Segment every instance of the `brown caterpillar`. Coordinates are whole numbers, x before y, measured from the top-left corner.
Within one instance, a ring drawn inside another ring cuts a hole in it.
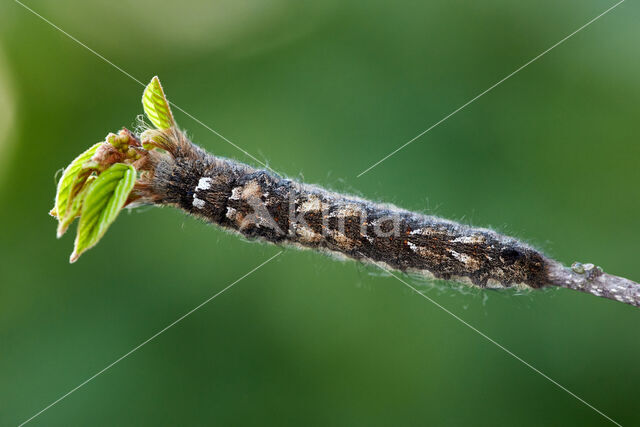
[[[150,169],[153,173],[145,186],[146,191],[139,193],[141,199],[155,204],[175,206],[195,216],[239,233],[249,238],[319,250],[397,270],[421,273],[429,277],[467,282],[482,287],[507,287],[522,284],[536,289],[548,282],[545,259],[539,252],[512,238],[503,236],[488,229],[473,228],[439,218],[403,210],[391,205],[374,203],[357,197],[334,193],[316,186],[299,183],[234,161],[213,156],[190,142],[180,131],[174,129],[164,134],[168,153],[150,156]]]

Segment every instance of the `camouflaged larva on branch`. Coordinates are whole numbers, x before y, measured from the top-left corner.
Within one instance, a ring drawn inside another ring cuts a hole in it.
[[[482,287],[499,284],[506,287],[522,284],[535,288],[543,286],[546,280],[543,256],[533,249],[513,239],[501,236],[491,230],[471,228],[451,221],[407,211],[388,204],[378,204],[356,197],[325,190],[319,187],[296,182],[264,170],[258,170],[228,159],[218,158],[200,149],[182,136],[177,138],[168,153],[159,160],[152,184],[155,203],[174,205],[196,216],[252,238],[341,254],[352,259],[373,263],[381,263],[397,270],[423,272],[427,275],[443,279],[465,278],[462,280]]]

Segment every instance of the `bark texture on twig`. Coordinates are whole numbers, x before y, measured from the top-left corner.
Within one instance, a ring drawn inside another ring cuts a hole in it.
[[[601,268],[590,264],[574,263],[570,269],[556,261],[546,259],[549,285],[557,286],[580,291],[640,307],[640,284],[625,278],[609,274],[603,272]]]

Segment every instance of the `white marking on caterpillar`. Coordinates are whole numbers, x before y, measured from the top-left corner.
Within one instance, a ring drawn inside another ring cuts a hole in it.
[[[470,261],[470,257],[468,255],[459,253],[453,250],[449,250],[449,251],[453,256],[455,258],[459,261],[466,264],[467,263]]]
[[[304,213],[308,212],[312,212],[321,211],[322,209],[322,202],[319,197],[314,196],[310,196],[308,200],[302,203],[300,207],[300,212]]]
[[[260,199],[261,195],[261,188],[257,181],[253,180],[244,186],[242,190],[241,197],[244,199]]]
[[[193,206],[199,209],[201,209],[205,206],[206,202],[203,200],[196,197],[196,195],[193,195],[194,199],[192,203]]]
[[[459,261],[466,265],[468,267],[474,269],[476,269],[480,267],[478,260],[473,257],[466,254],[459,253],[453,250],[448,250],[453,256],[455,258]]]
[[[465,236],[459,237],[453,240],[452,239],[452,243],[457,243],[476,244],[483,243],[485,239],[484,240],[484,236],[480,235],[472,235],[470,236]]]
[[[410,248],[413,251],[419,255],[423,257],[432,257],[435,255],[432,251],[425,247],[419,246],[411,242],[407,242],[407,244]]]
[[[432,234],[432,230],[428,228],[418,228],[420,229],[413,230],[408,234],[413,235],[424,235],[426,236]]]
[[[212,179],[208,177],[203,177],[199,180],[198,184],[195,189],[196,193],[199,190],[207,190],[211,188]]]
[[[228,198],[231,200],[239,200],[241,196],[243,188],[244,187],[236,187],[232,189],[232,193],[230,197]]]
[[[235,219],[237,211],[233,208],[231,207],[227,207],[226,217],[233,220],[234,219]]]
[[[323,236],[321,234],[314,232],[311,228],[303,226],[299,226],[301,227],[296,227],[296,234],[300,237],[301,241],[308,242],[319,242],[323,240]]]

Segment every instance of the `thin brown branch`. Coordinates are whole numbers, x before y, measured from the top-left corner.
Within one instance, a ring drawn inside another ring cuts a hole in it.
[[[609,274],[603,272],[601,268],[590,264],[574,263],[571,268],[567,268],[558,262],[553,260],[547,260],[549,283],[550,285],[562,287],[588,293],[600,297],[611,299],[638,307],[640,306],[640,284],[625,278]]]

